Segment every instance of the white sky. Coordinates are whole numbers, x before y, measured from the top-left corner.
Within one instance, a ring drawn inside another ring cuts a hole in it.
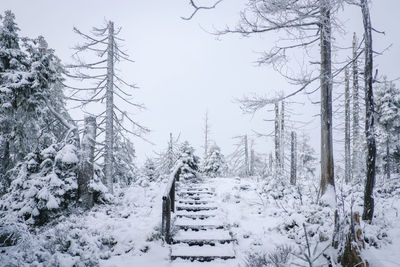
[[[252,38],[242,38],[238,36],[225,36],[217,40],[202,29],[223,28],[226,24],[235,25],[238,19],[238,11],[243,8],[245,0],[225,0],[214,10],[199,12],[191,22],[184,21],[179,17],[190,14],[191,10],[186,0],[163,1],[159,0],[133,1],[81,0],[56,1],[51,0],[1,0],[1,13],[10,8],[15,14],[22,36],[34,37],[42,34],[64,63],[71,63],[72,46],[81,41],[72,31],[73,25],[87,33],[92,26],[101,26],[105,19],[113,20],[117,26],[122,26],[121,37],[125,39],[125,48],[136,63],[120,65],[126,79],[135,82],[141,89],[134,92],[138,102],[144,103],[148,109],[139,113],[126,107],[142,123],[153,131],[146,137],[157,145],[155,147],[138,139],[132,139],[136,147],[139,162],[166,146],[170,131],[175,135],[181,134],[181,140],[187,140],[197,148],[198,154],[202,156],[202,131],[204,114],[208,109],[211,127],[211,137],[222,149],[225,154],[232,152],[234,141],[231,137],[247,133],[252,136],[252,129],[261,132],[268,133],[272,131],[273,123],[261,120],[274,118],[269,108],[256,114],[256,116],[243,115],[234,99],[253,92],[273,95],[274,89],[289,92],[295,89],[269,67],[256,67],[253,62],[258,58],[256,53],[268,49],[273,43],[276,35],[265,35]],[[400,58],[400,32],[396,17],[400,12],[400,0],[381,0],[374,1],[371,12],[373,25],[379,30],[386,31],[386,36],[375,34],[374,47],[378,52],[391,44],[394,44],[384,55],[376,59],[376,66],[381,74],[386,73],[391,80],[400,76],[397,62]],[[308,121],[314,119],[313,123],[304,129],[311,135],[314,148],[319,152],[319,118],[313,116],[319,112],[319,105],[312,105],[303,94],[295,99],[304,102],[304,105],[292,105],[291,110],[298,115],[292,119]],[[337,37],[337,42],[346,47],[351,45],[351,34],[355,31],[362,35],[360,9],[350,8],[341,16],[348,34]],[[255,149],[263,154],[273,150],[271,140],[257,139]],[[343,144],[339,143],[334,146],[339,155]],[[334,95],[343,91],[341,87],[334,87]],[[318,100],[320,93],[316,93],[311,99]],[[348,56],[351,51],[342,51]]]

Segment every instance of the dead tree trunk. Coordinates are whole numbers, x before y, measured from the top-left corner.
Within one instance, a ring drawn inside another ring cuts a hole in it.
[[[333,154],[332,125],[332,81],[331,58],[331,21],[330,17],[331,3],[327,0],[323,0],[321,3],[320,12],[321,16],[320,25],[321,61],[321,72],[320,76],[321,90],[321,196],[326,192],[328,186],[332,186],[334,190],[334,167]]]
[[[249,174],[249,156],[248,151],[249,153],[248,148],[248,140],[247,135],[248,134],[244,135],[244,141],[245,163],[245,176],[248,176]]]
[[[255,169],[255,155],[254,146],[254,142],[252,139],[250,147],[250,156],[249,171],[249,175],[252,176],[254,175]]]
[[[365,131],[367,144],[367,150],[368,150],[366,163],[367,167],[367,173],[364,196],[364,208],[362,218],[370,222],[372,220],[374,211],[374,205],[373,190],[375,183],[376,146],[374,127],[374,108],[373,85],[373,79],[372,75],[373,67],[373,58],[371,26],[370,14],[367,0],[360,0],[364,28],[365,50],[365,64],[364,69],[365,91],[366,113]]]
[[[348,70],[346,67],[345,72],[345,182],[348,183],[351,179],[351,167],[350,148],[350,100],[349,83],[349,79]]]
[[[105,141],[105,165],[104,169],[105,175],[105,183],[108,189],[111,194],[113,193],[113,146],[114,137],[113,116],[114,111],[113,96],[113,89],[114,81],[113,83],[114,73],[114,27],[113,22],[110,21],[108,24],[108,46],[107,51],[108,55],[107,60],[107,75],[106,98],[106,118]]]
[[[275,141],[275,174],[277,177],[280,173],[281,162],[280,157],[280,137],[279,118],[279,104],[277,103],[275,103],[275,137],[274,135]]]
[[[297,139],[296,134],[293,130],[291,133],[291,164],[290,181],[291,185],[295,185],[296,184],[297,174]]]
[[[209,136],[209,129],[208,116],[208,112],[206,112],[205,117],[204,140],[204,162],[205,162],[208,156],[208,152]]]
[[[390,128],[388,124],[386,127],[386,135],[387,133],[386,140],[386,174],[387,180],[390,180],[391,174],[391,167],[390,150]]]
[[[168,161],[168,174],[172,171],[174,164],[173,146],[173,137],[171,132],[170,135],[170,139],[168,145],[167,159]]]
[[[96,118],[93,116],[85,117],[85,126],[81,144],[81,156],[79,172],[78,181],[78,186],[79,198],[83,207],[90,209],[93,205],[93,195],[89,188],[90,183],[93,179],[94,173],[94,155],[95,149],[96,129],[97,127],[96,122]]]
[[[354,32],[352,45],[353,47],[353,60],[352,67],[353,89],[352,93],[353,107],[353,119],[352,130],[353,136],[352,161],[352,165],[351,163],[353,176],[357,181],[360,179],[360,162],[359,164],[360,158],[360,151],[361,145],[360,147],[359,122],[359,115],[360,111],[359,96],[358,70],[357,49],[357,38]]]
[[[282,173],[285,173],[285,125],[284,127],[285,121],[285,108],[284,101],[282,101],[281,104],[281,111],[280,130],[280,135],[281,143],[280,141],[281,149],[281,167]]]

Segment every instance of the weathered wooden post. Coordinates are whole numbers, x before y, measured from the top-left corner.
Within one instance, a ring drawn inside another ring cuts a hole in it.
[[[84,120],[85,125],[81,145],[81,157],[79,169],[78,180],[78,190],[79,198],[83,207],[90,209],[93,205],[93,194],[89,190],[89,186],[90,182],[93,178],[94,174],[94,155],[95,147],[96,129],[97,127],[96,122],[96,118],[93,116],[87,116]]]
[[[174,178],[174,181],[173,181],[170,193],[171,206],[171,211],[174,212],[175,212],[175,185],[176,181]]]

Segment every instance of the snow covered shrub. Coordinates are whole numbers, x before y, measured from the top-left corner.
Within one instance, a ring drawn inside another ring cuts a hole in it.
[[[181,146],[179,155],[177,163],[181,165],[181,172],[180,177],[184,178],[185,179],[191,179],[195,177],[199,168],[199,158],[195,155],[194,154],[194,149],[186,140]]]
[[[211,177],[215,177],[220,176],[222,175],[226,165],[224,157],[220,149],[217,145],[213,145],[210,149],[207,157],[204,163],[203,170],[204,174]]]
[[[250,254],[246,257],[245,262],[245,267],[281,267],[289,266],[290,262],[291,255],[293,251],[294,250],[290,247],[285,245],[281,245],[276,247],[275,251],[271,252],[272,253],[256,254]]]
[[[38,151],[28,154],[24,161],[17,166],[14,171],[16,177],[12,182],[8,193],[3,196],[1,207],[3,210],[14,211],[22,218],[26,220],[30,224],[41,225],[47,222],[62,210],[67,208],[77,198],[77,183],[78,161],[77,150],[75,146],[71,144],[67,144],[61,147],[59,145],[52,145],[42,151]]]

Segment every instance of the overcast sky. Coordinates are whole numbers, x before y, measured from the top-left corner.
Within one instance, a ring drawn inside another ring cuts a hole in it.
[[[272,95],[276,89],[288,93],[295,89],[269,67],[258,67],[253,63],[257,58],[257,52],[269,49],[277,35],[265,35],[252,38],[242,38],[238,36],[224,36],[219,40],[205,31],[236,24],[239,10],[243,9],[245,0],[225,0],[214,10],[199,12],[192,21],[184,21],[180,17],[190,14],[191,10],[186,0],[148,0],[144,1],[74,0],[63,1],[45,0],[2,0],[1,10],[11,9],[14,13],[23,36],[34,37],[42,34],[64,63],[71,63],[71,47],[81,41],[72,31],[73,25],[87,33],[92,26],[102,26],[105,20],[113,20],[117,26],[122,26],[121,37],[125,39],[125,48],[130,54],[135,63],[120,66],[125,78],[136,83],[141,88],[133,93],[137,101],[145,104],[148,109],[139,113],[127,107],[140,122],[152,130],[147,137],[155,146],[146,143],[139,139],[133,139],[140,163],[147,156],[152,156],[154,151],[158,151],[166,146],[170,131],[175,135],[181,134],[181,140],[187,140],[192,143],[201,155],[202,135],[204,113],[208,110],[211,127],[211,137],[222,149],[225,155],[233,151],[233,136],[247,134],[254,136],[252,130],[265,133],[271,133],[273,124],[262,120],[274,118],[269,107],[253,116],[243,115],[234,99],[253,92]],[[397,20],[400,10],[400,0],[380,0],[373,2],[371,12],[373,25],[379,30],[385,31],[386,35],[374,34],[374,47],[378,52],[392,43],[392,47],[376,60],[376,67],[391,80],[400,76],[398,61],[400,57],[400,32]],[[313,145],[319,153],[319,118],[315,116],[319,110],[319,106],[311,104],[309,100],[318,100],[319,92],[309,98],[302,94],[295,99],[304,104],[291,104],[292,119],[314,122],[303,129],[311,136]],[[351,46],[351,36],[354,30],[361,36],[362,32],[359,8],[346,8],[341,17],[347,32],[343,35],[336,35],[336,43],[344,47]],[[273,150],[271,139],[256,139],[256,151],[266,153]],[[343,89],[335,86],[334,94],[340,93]],[[338,143],[334,149],[341,151],[342,144]],[[351,51],[342,51],[347,57]]]

